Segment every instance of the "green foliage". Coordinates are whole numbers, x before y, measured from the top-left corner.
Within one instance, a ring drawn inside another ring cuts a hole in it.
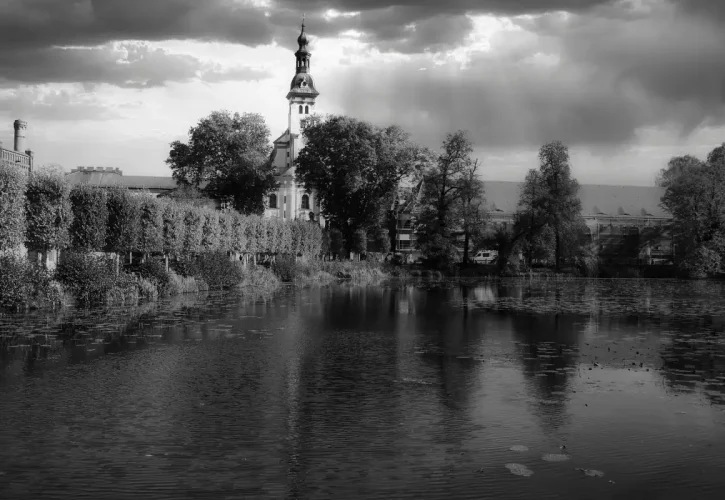
[[[367,233],[364,229],[359,229],[353,233],[352,238],[352,243],[350,246],[350,250],[356,253],[361,254],[367,252]]]
[[[0,308],[16,309],[47,304],[56,305],[60,303],[61,293],[52,281],[52,274],[38,264],[32,263],[22,256],[9,254],[0,256]]]
[[[164,235],[163,208],[160,202],[154,197],[150,195],[146,195],[141,198],[140,205],[140,226],[137,251],[147,254],[154,253],[163,251]]]
[[[173,171],[173,176],[183,185],[189,185],[198,188],[202,183],[206,183],[205,192],[219,199],[231,199],[238,211],[248,214],[261,214],[264,209],[263,200],[267,193],[276,188],[273,167],[269,159],[271,151],[269,136],[270,132],[261,115],[253,113],[233,114],[226,111],[214,111],[189,130],[189,140],[187,144],[176,141],[172,144],[167,163]]]
[[[685,175],[672,175],[667,177],[666,190],[662,198],[662,205],[673,217],[671,232],[677,249],[678,265],[685,274],[695,277],[720,271],[725,254],[725,163],[724,146],[720,146],[709,153],[707,162],[699,162],[695,159],[689,160]],[[673,170],[672,166],[680,162],[679,158],[672,158],[668,171]]]
[[[106,234],[106,249],[111,252],[122,253],[130,252],[137,248],[140,232],[141,198],[135,195],[125,188],[112,188],[107,191],[108,224]]]
[[[131,270],[137,275],[153,284],[156,288],[159,295],[163,295],[168,294],[171,278],[170,274],[166,270],[165,265],[156,260],[147,260],[147,261],[136,266]],[[144,295],[142,290],[142,295]]]
[[[207,252],[211,251],[220,250],[222,251],[226,249],[220,247],[220,238],[219,213],[216,211],[208,209],[204,209],[202,212],[202,239],[201,244],[203,251]]]
[[[332,229],[328,231],[330,242],[330,253],[337,258],[343,258],[345,251],[345,246],[344,237],[341,231],[337,229]]]
[[[73,215],[73,220],[69,228],[71,247],[76,250],[86,252],[102,250],[105,246],[108,220],[107,191],[101,188],[85,184],[74,186],[70,193],[70,198]]]
[[[233,212],[222,212],[218,214],[218,248],[223,251],[234,251],[233,233],[232,228],[233,216]]]
[[[211,289],[217,289],[231,287],[241,284],[243,277],[243,273],[240,266],[230,260],[226,253],[218,252],[205,252],[192,262],[189,270],[192,275],[197,278],[201,278]]]
[[[242,216],[236,213],[231,213],[231,243],[230,248],[233,252],[242,253],[246,252],[248,247],[248,236],[247,232],[248,222],[248,218]]]
[[[297,276],[298,269],[295,257],[291,255],[281,255],[276,257],[271,267],[272,270],[279,279],[284,282],[294,282]]]
[[[126,290],[131,287],[132,279],[122,273],[116,276],[115,261],[105,256],[96,256],[83,253],[71,252],[65,252],[56,269],[55,278],[81,302],[86,304],[103,303],[107,301],[107,294],[115,288]]]
[[[177,256],[181,255],[184,249],[186,224],[185,226],[185,213],[184,206],[173,202],[164,202],[162,206],[163,234],[163,252],[167,255],[172,255]]]
[[[331,116],[324,120],[317,117],[310,118],[303,123],[302,133],[307,143],[295,160],[297,178],[305,187],[316,189],[324,217],[335,227],[342,231],[348,252],[353,244],[353,233],[361,229],[366,230],[381,223],[389,205],[384,202],[394,193],[401,179],[411,174],[420,162],[420,149],[411,142],[408,135],[398,127],[378,128],[368,123],[342,116]]]
[[[463,229],[472,229],[475,207],[480,207],[475,200],[482,192],[475,176],[476,164],[471,157],[473,149],[472,142],[465,131],[448,134],[443,142],[442,149],[436,160],[436,164],[425,172],[422,190],[421,208],[416,230],[418,234],[417,243],[419,248],[431,265],[438,267],[448,267],[455,261],[454,233],[461,224],[461,216],[466,216]],[[465,193],[468,198],[462,200]]]
[[[14,166],[9,166],[0,162],[0,251],[13,250],[23,245],[26,238],[26,227],[25,194],[27,179],[25,172]]]
[[[188,256],[196,254],[202,251],[203,229],[204,218],[200,208],[186,207],[184,215],[184,238],[183,253]]]
[[[47,170],[40,170],[30,174],[27,185],[25,205],[26,223],[26,245],[31,249],[44,251],[52,248],[61,249],[67,247],[70,242],[68,231],[73,219],[70,201],[70,188],[63,175],[59,173]]]

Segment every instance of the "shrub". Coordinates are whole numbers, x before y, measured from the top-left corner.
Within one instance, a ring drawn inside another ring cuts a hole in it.
[[[143,279],[153,284],[157,289],[158,295],[165,295],[168,290],[171,278],[169,273],[165,270],[165,265],[156,260],[150,260],[133,267],[132,271]],[[143,290],[141,290],[141,294],[143,297]]]
[[[112,188],[107,191],[107,201],[108,217],[106,239],[106,249],[111,252],[124,253],[130,252],[137,247],[140,233],[140,217],[141,199],[124,188]]]
[[[62,292],[52,280],[52,274],[38,264],[29,262],[26,258],[10,254],[0,256],[0,307],[15,309],[29,307],[37,307],[43,305],[56,305],[62,303]]]
[[[122,272],[117,276],[115,272],[115,264],[113,260],[105,256],[95,256],[87,254],[66,252],[57,267],[55,274],[56,279],[78,300],[85,303],[103,303],[106,299],[106,294],[116,286],[125,293],[129,285],[127,279]]]
[[[182,253],[184,245],[184,240],[185,224],[184,219],[185,213],[182,206],[173,202],[163,202],[162,207],[163,233],[163,252],[167,255],[172,255],[177,256]]]
[[[217,211],[212,209],[204,209],[202,212],[202,235],[201,246],[204,252],[208,252],[217,250],[224,251],[227,249],[220,248],[220,238],[219,215]]]
[[[192,270],[195,278],[200,278],[212,289],[224,288],[239,285],[242,281],[243,277],[241,267],[230,260],[226,253],[222,252],[205,252],[192,262]]]
[[[146,254],[154,253],[163,251],[163,231],[164,227],[162,209],[161,203],[157,199],[150,195],[145,195],[140,202],[140,223],[139,236],[137,248],[139,252]]]
[[[272,272],[283,282],[290,282],[295,281],[298,273],[298,267],[293,255],[277,255],[274,262],[272,263],[271,268]]]
[[[272,290],[279,285],[279,280],[273,271],[263,266],[256,266],[242,267],[240,263],[237,262],[233,264],[239,269],[242,279],[240,286],[252,288],[257,291],[262,290]]]
[[[45,170],[34,172],[29,176],[26,191],[25,209],[26,223],[26,243],[29,248],[46,251],[52,248],[62,249],[67,247],[70,242],[69,235],[69,228],[73,220],[73,215],[70,200],[70,187],[61,174]]]
[[[27,177],[24,171],[14,166],[7,166],[0,163],[0,251],[13,250],[23,245],[26,234],[25,193]]]
[[[155,281],[142,277],[138,277],[137,280],[138,291],[139,297],[148,300],[153,301],[157,300],[158,296],[160,295],[158,286]]]
[[[99,251],[104,248],[106,241],[108,215],[107,194],[105,190],[97,187],[84,184],[73,187],[70,193],[70,198],[73,215],[73,220],[69,229],[71,245],[74,249],[84,252]]]
[[[184,236],[183,253],[189,256],[199,253],[202,249],[203,227],[203,217],[199,208],[190,207],[186,207],[184,215]]]
[[[192,276],[181,276],[173,272],[169,272],[169,283],[166,293],[171,296],[189,293],[198,293],[199,291],[208,290],[208,287],[204,282],[202,287],[199,286],[199,280],[197,280]]]

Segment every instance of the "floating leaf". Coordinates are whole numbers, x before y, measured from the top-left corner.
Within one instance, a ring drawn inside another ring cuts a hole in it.
[[[505,465],[506,468],[510,470],[510,472],[516,475],[527,477],[533,475],[533,471],[532,471],[527,467],[525,465],[513,463],[510,463]]]
[[[590,477],[603,477],[604,473],[602,471],[579,468],[574,469],[582,472],[586,475]]]

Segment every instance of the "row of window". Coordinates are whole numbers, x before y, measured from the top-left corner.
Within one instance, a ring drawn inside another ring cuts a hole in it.
[[[310,208],[309,195],[304,194],[301,199],[301,204],[300,208],[304,210],[309,210]],[[278,208],[278,202],[276,193],[269,196],[269,208],[275,209]],[[286,196],[284,196],[284,202],[286,205]]]
[[[299,105],[299,114],[303,114],[303,110],[304,110],[304,114],[309,114],[309,106],[307,105],[305,105],[303,109],[303,105]]]

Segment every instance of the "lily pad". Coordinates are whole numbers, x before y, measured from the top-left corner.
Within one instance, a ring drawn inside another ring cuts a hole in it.
[[[528,447],[521,445],[514,445],[509,448],[510,451],[520,452],[524,452],[528,451]]]
[[[570,456],[565,454],[547,454],[542,456],[542,460],[549,462],[560,462],[565,461],[570,459]]]
[[[506,468],[510,470],[511,473],[517,475],[527,477],[533,475],[533,471],[524,465],[514,463],[510,463],[505,465]]]
[[[583,472],[586,476],[593,477],[603,477],[604,473],[601,471],[590,469],[577,468],[574,470],[577,470]]]

